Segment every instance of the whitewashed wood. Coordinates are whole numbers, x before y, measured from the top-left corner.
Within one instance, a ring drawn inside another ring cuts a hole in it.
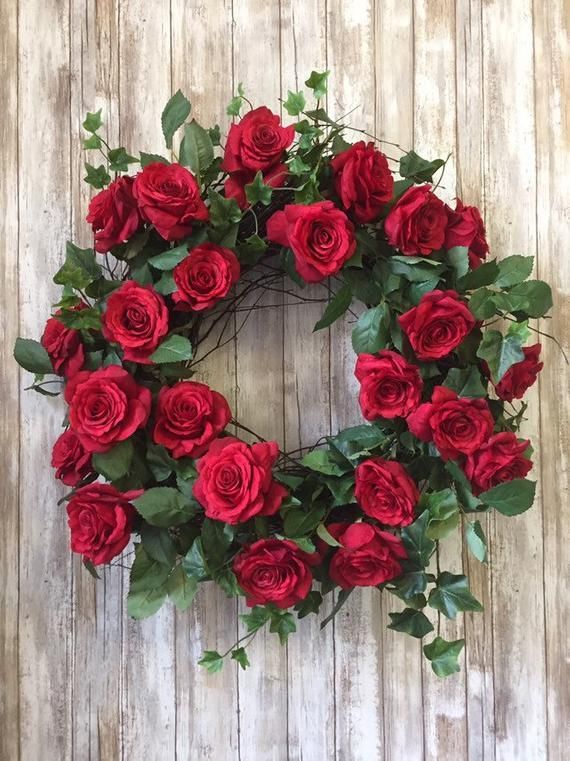
[[[508,519],[498,514],[492,519],[491,544],[493,549],[492,578],[492,611],[495,706],[495,740],[497,761],[510,761],[514,758],[526,757],[538,761],[546,757],[546,725],[542,522],[540,491],[533,509],[521,517]],[[525,52],[533,49],[532,3],[522,0],[516,3],[488,2],[482,6],[483,41],[483,93],[485,108],[484,125],[488,146],[485,158],[485,194],[489,240],[492,252],[499,256],[514,253],[536,253],[536,167],[533,59]],[[538,435],[538,396],[536,387],[526,396],[531,406],[524,432],[532,439],[539,451],[541,442]],[[535,450],[535,476],[540,476],[541,453]]]
[[[18,609],[19,597],[18,552],[19,495],[18,482],[19,450],[19,399],[20,379],[13,362],[12,349],[18,333],[19,312],[18,293],[18,124],[16,118],[0,120],[0,207],[3,211],[3,219],[0,228],[0,295],[3,311],[3,317],[0,326],[0,384],[3,394],[0,416],[0,429],[1,445],[4,456],[0,473],[0,513],[3,517],[3,527],[0,533],[0,671],[3,683],[0,689],[0,727],[11,727],[12,731],[0,731],[0,758],[18,758],[18,733],[13,729],[18,727],[18,693],[19,689],[18,656]],[[1,0],[0,7],[0,99],[7,113],[16,114],[18,100],[17,7],[8,0]]]
[[[545,366],[539,380],[541,461],[540,482],[543,509],[544,581],[547,722],[546,726],[548,759],[561,759],[567,754],[570,743],[570,683],[568,663],[570,648],[570,631],[569,602],[570,557],[567,549],[570,542],[567,514],[570,491],[568,458],[570,450],[568,392],[570,385],[570,369],[557,346],[551,340],[541,338]],[[570,4],[567,0],[557,0],[548,4],[534,3],[535,85],[537,156],[537,233],[538,275],[552,284],[555,306],[552,320],[540,320],[540,329],[559,337],[568,352],[570,313],[570,260],[564,253],[568,241],[570,182],[570,93],[569,44]]]
[[[20,492],[19,614],[20,702],[19,742],[21,758],[52,758],[66,760],[72,758],[72,667],[73,639],[71,558],[69,553],[65,508],[56,504],[63,493],[48,465],[48,454],[56,437],[61,430],[62,408],[59,400],[45,398],[32,392],[21,392],[19,488]],[[19,332],[28,338],[41,335],[57,290],[51,281],[52,274],[59,268],[70,229],[71,210],[69,146],[69,10],[67,1],[49,0],[40,7],[38,3],[23,3],[18,12],[19,70],[18,91],[19,221]],[[28,385],[33,376],[22,372],[22,380]],[[38,139],[38,125],[44,125],[42,139]]]

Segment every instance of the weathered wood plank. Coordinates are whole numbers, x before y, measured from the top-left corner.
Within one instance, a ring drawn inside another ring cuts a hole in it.
[[[19,606],[20,666],[20,758],[52,758],[66,761],[72,757],[72,657],[73,649],[71,556],[64,508],[56,504],[64,492],[56,483],[46,461],[56,437],[61,430],[62,406],[58,399],[47,399],[30,391],[21,395],[21,440],[19,480],[20,496],[20,596]],[[52,274],[58,269],[70,229],[71,207],[70,189],[69,68],[69,7],[67,2],[49,0],[44,3],[28,2],[20,4],[18,23],[19,59],[18,105],[19,205],[20,236],[19,281],[20,334],[37,338],[42,332],[58,289],[51,283]],[[30,373],[21,373],[21,381],[29,383]],[[38,127],[44,125],[42,140],[38,139]]]
[[[0,282],[0,300],[3,306],[3,317],[0,327],[0,385],[3,391],[3,401],[0,412],[0,436],[3,455],[0,495],[0,510],[3,517],[3,527],[0,536],[0,576],[2,587],[0,594],[0,673],[4,676],[0,697],[0,757],[17,760],[19,756],[19,664],[18,660],[19,548],[18,526],[19,522],[19,499],[18,478],[19,456],[19,421],[20,375],[11,355],[19,326],[18,272],[18,38],[17,5],[9,0],[0,0],[0,17],[3,21],[0,27],[0,101],[9,117],[0,121],[0,206],[3,216],[0,232],[1,269]]]
[[[170,605],[165,605],[154,617],[143,621],[133,621],[124,617],[123,644],[123,761],[128,761],[143,754],[150,758],[175,758],[176,698],[176,659],[174,629],[175,625],[174,612]],[[161,130],[160,115],[171,92],[170,39],[170,24],[169,3],[164,0],[150,4],[143,0],[122,0],[120,8],[120,137],[128,152],[139,150],[156,153],[164,152],[164,141]]]
[[[535,87],[537,155],[537,275],[552,284],[554,297],[553,320],[541,320],[540,329],[557,337],[567,349],[570,343],[570,293],[570,263],[565,253],[570,225],[568,202],[570,194],[570,71],[568,66],[570,9],[569,0],[557,0],[548,4],[534,3]],[[570,385],[570,370],[559,349],[551,340],[536,336],[541,341],[545,366],[539,380],[541,465],[540,482],[543,509],[544,581],[546,638],[547,757],[553,761],[564,758],[570,744],[570,683],[565,655],[570,651],[570,624],[568,606],[569,552],[570,534],[564,513],[570,494],[568,458],[570,452],[568,392]]]
[[[546,731],[542,519],[541,501],[538,493],[535,507],[521,518],[493,517],[494,529],[491,533],[493,598],[492,604],[495,704],[495,740],[497,761],[523,757],[539,760],[546,758]],[[524,1],[515,3],[487,2],[482,6],[484,127],[488,147],[485,158],[485,194],[487,223],[491,252],[500,256],[515,253],[536,253],[536,188],[533,62],[527,51],[532,50],[533,42],[531,3]],[[530,416],[523,431],[540,451],[538,432],[538,395],[535,387],[528,395]],[[539,476],[541,455],[535,449],[535,476]]]

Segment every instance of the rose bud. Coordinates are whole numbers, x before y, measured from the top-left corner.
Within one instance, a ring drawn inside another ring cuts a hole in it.
[[[91,461],[91,455],[85,451],[76,433],[70,429],[62,433],[55,443],[52,452],[51,463],[52,467],[56,469],[55,477],[68,486],[74,487],[86,476],[92,472]]]
[[[124,176],[116,179],[106,188],[97,193],[90,202],[86,221],[91,224],[95,235],[95,250],[100,253],[109,252],[114,246],[127,242],[143,224],[136,200],[133,194],[133,186],[134,178]]]

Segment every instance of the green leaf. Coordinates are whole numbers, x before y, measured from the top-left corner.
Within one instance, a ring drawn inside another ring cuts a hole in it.
[[[53,277],[54,283],[74,288],[78,290],[83,290],[90,284],[102,276],[102,272],[101,267],[97,264],[93,249],[80,249],[69,241],[66,245],[66,254],[65,263]]]
[[[422,567],[427,566],[430,558],[435,548],[435,542],[429,539],[426,532],[430,519],[430,513],[426,511],[419,516],[414,523],[402,529],[401,536],[403,542],[407,550],[410,561],[417,563]]]
[[[536,483],[526,479],[519,478],[508,482],[502,483],[479,495],[481,502],[494,508],[499,512],[507,516],[512,516],[520,514],[529,509],[533,504],[536,488]]]
[[[432,161],[428,161],[422,158],[412,150],[400,158],[400,162],[399,173],[401,177],[412,179],[416,182],[431,182],[436,171],[444,165],[445,161],[441,159],[437,159]]]
[[[142,168],[143,168],[152,163],[162,163],[169,166],[170,162],[162,156],[157,154],[153,154],[142,152],[140,152],[140,164]]]
[[[304,95],[302,91],[296,92],[289,90],[287,100],[282,103],[289,115],[296,116],[300,114],[304,109],[306,104]]]
[[[133,501],[134,506],[147,522],[155,526],[164,527],[175,526],[186,522],[195,515],[196,505],[174,488],[168,487],[154,487],[147,490],[140,496]]]
[[[514,364],[525,359],[519,335],[511,335],[503,336],[499,331],[493,330],[487,330],[484,334],[477,352],[477,356],[486,361],[489,367],[494,382],[498,383],[510,367]]]
[[[249,266],[255,265],[261,258],[267,249],[268,247],[266,242],[257,234],[253,234],[239,244],[237,248],[238,257],[241,264]]]
[[[184,136],[180,146],[180,163],[185,166],[188,166],[197,177],[200,177],[212,163],[214,158],[214,151],[212,141],[208,132],[193,119],[190,123],[185,125]]]
[[[473,495],[470,484],[463,471],[455,461],[449,461],[445,463],[445,467],[452,477],[454,481],[457,495],[464,509],[468,511],[477,511],[482,509],[481,501]]]
[[[338,462],[339,458],[334,456],[330,450],[324,449],[315,449],[304,456],[301,462],[304,466],[314,471],[327,475],[336,476],[340,476],[352,469],[350,464],[346,462],[344,463]]]
[[[240,223],[242,216],[242,212],[236,200],[232,198],[227,199],[217,192],[210,189],[208,192],[208,197],[210,205],[210,222],[214,228],[225,227]]]
[[[54,372],[52,364],[48,354],[44,347],[37,341],[18,337],[16,340],[13,355],[16,361],[21,367],[30,372],[41,375],[53,373]]]
[[[446,387],[454,391],[461,397],[479,398],[487,396],[487,392],[481,380],[482,376],[478,368],[474,364],[464,369],[456,368],[450,369],[443,384]]]
[[[430,259],[425,257],[403,256],[395,255],[388,260],[389,270],[392,274],[403,277],[410,282],[414,282],[421,283],[426,281],[430,281],[439,277],[445,269],[445,265],[434,259]]]
[[[67,327],[77,330],[100,330],[101,326],[101,312],[96,308],[88,308],[75,311],[69,310],[62,310],[61,313],[54,315],[55,318]]]
[[[354,475],[350,473],[342,477],[325,477],[324,480],[334,498],[332,505],[333,507],[345,505],[353,503],[356,501],[354,495]]]
[[[254,181],[245,185],[245,193],[247,200],[250,205],[254,205],[257,203],[261,203],[266,206],[267,206],[271,203],[272,189],[269,185],[265,185],[263,181],[263,175],[261,171],[258,171],[255,176]]]
[[[376,426],[368,424],[361,425],[347,428],[340,432],[337,436],[327,438],[328,443],[342,454],[347,460],[355,460],[371,452],[386,441],[386,433]]]
[[[345,603],[348,598],[354,589],[340,589],[337,595],[335,604],[330,614],[321,622],[320,627],[321,630],[325,628],[335,617]]]
[[[203,554],[210,572],[213,574],[223,565],[226,559],[226,553],[233,541],[235,533],[235,528],[231,525],[218,521],[206,518],[202,526],[201,539]]]
[[[171,457],[163,446],[148,442],[147,444],[146,461],[155,479],[160,482],[166,480],[176,468],[176,461]]]
[[[108,157],[110,163],[109,170],[117,172],[128,172],[129,164],[134,163],[138,163],[138,158],[129,155],[123,147],[118,148],[109,150]]]
[[[148,262],[152,267],[161,271],[171,271],[189,255],[189,244],[187,240],[185,242],[149,259]]]
[[[448,572],[442,572],[437,580],[435,588],[431,590],[428,600],[428,604],[432,607],[443,613],[447,618],[454,619],[458,612],[467,611],[482,611],[483,608],[480,602],[473,596],[469,590],[467,577],[463,575],[455,575]]]
[[[149,556],[160,563],[172,567],[176,559],[176,548],[168,530],[169,529],[152,526],[146,522],[142,524],[140,531],[142,545]]]
[[[170,99],[163,110],[161,117],[161,121],[162,129],[167,147],[172,149],[172,139],[174,134],[184,122],[189,115],[191,110],[191,104],[179,89]]]
[[[170,566],[163,564],[151,558],[141,544],[136,544],[135,549],[135,558],[130,573],[130,585],[127,600],[127,606],[128,614],[134,618],[145,618],[155,613],[161,606],[167,595],[166,582],[171,570]]]
[[[317,614],[323,601],[322,594],[318,591],[314,590],[309,593],[306,598],[296,604],[294,609],[297,613],[299,619],[301,619],[312,613]]]
[[[486,538],[480,523],[477,519],[474,523],[468,522],[465,525],[465,536],[469,549],[476,559],[482,563],[486,563],[487,553],[487,547]]]
[[[226,113],[231,116],[238,116],[242,107],[244,98],[244,90],[241,81],[238,85],[238,94],[232,98],[226,109]]]
[[[88,163],[85,163],[86,176],[83,178],[86,183],[97,189],[103,189],[111,182],[111,178],[105,166],[103,164],[96,167]]]
[[[305,82],[305,85],[313,91],[314,96],[317,100],[322,98],[327,92],[327,79],[330,73],[329,71],[321,72],[317,72],[313,70],[308,78]]]
[[[189,360],[193,357],[193,348],[189,339],[183,336],[177,335],[171,335],[162,342],[149,358],[154,363],[159,364],[184,361]]]
[[[312,167],[308,164],[297,154],[287,165],[289,174],[297,176],[301,176],[311,171]]]
[[[455,271],[457,278],[462,278],[468,271],[469,266],[468,253],[468,248],[463,246],[456,246],[446,251],[446,259]]]
[[[379,305],[367,310],[360,316],[356,325],[352,332],[352,345],[356,354],[369,353],[373,354],[386,347],[389,334],[389,310],[385,304],[379,304]]]
[[[206,567],[200,537],[194,540],[192,545],[182,560],[182,566],[185,572],[190,578],[194,578],[198,581],[204,580],[209,574]]]
[[[408,601],[408,603],[426,590],[428,582],[426,572],[417,570],[406,570],[403,574],[396,579],[390,582],[393,588],[391,591],[402,599]]]
[[[212,142],[213,146],[219,146],[221,139],[221,133],[220,126],[216,124],[214,127],[208,129],[208,133]]]
[[[438,521],[447,519],[456,513],[459,508],[455,492],[450,487],[442,490],[426,494],[422,499],[422,505],[425,505],[430,514],[432,520]]]
[[[458,657],[465,644],[465,640],[461,639],[454,641],[447,641],[438,636],[430,644],[423,646],[423,651],[426,657],[431,661],[431,665],[434,672],[438,677],[445,677],[459,671]]]
[[[232,651],[231,656],[232,659],[237,661],[242,669],[245,670],[250,666],[250,664],[245,648],[239,647]]]
[[[475,269],[468,272],[458,280],[457,286],[461,291],[474,290],[494,283],[499,273],[499,267],[495,261],[491,261],[480,265]]]
[[[97,473],[98,473],[111,482],[118,480],[129,473],[134,451],[133,441],[129,439],[116,444],[113,448],[106,452],[93,454],[92,459],[92,464]]]
[[[318,525],[316,532],[319,538],[323,540],[328,546],[335,547],[342,547],[342,544],[335,539],[330,533],[326,527],[323,523]]]
[[[248,633],[252,633],[260,629],[269,621],[271,614],[267,608],[260,606],[254,606],[248,614],[240,614],[239,618],[241,619],[246,626]]]
[[[292,281],[302,288],[305,287],[306,283],[299,274],[296,269],[294,255],[291,249],[284,249],[282,252],[282,264],[283,268]]]
[[[393,613],[389,613],[392,622],[386,628],[406,633],[416,638],[420,639],[433,630],[433,626],[427,617],[423,612],[410,608],[406,608],[401,612]]]
[[[521,283],[527,279],[532,272],[534,264],[534,256],[511,255],[498,262],[498,276],[496,280],[496,285],[502,288],[510,287]]]
[[[341,134],[336,134],[332,142],[332,152],[335,156],[347,150],[351,147],[351,144],[346,141]]]
[[[211,674],[219,672],[223,667],[223,657],[216,651],[204,651],[204,652],[201,658],[197,663],[202,666]]]
[[[83,140],[83,148],[86,150],[94,150],[102,148],[102,142],[100,137],[95,134],[91,134],[89,138]]]
[[[299,507],[294,507],[287,510],[284,517],[283,524],[283,528],[285,535],[289,538],[298,538],[312,533],[323,520],[325,513],[324,507],[320,506],[314,506],[307,511]]]
[[[188,609],[192,603],[196,595],[198,584],[196,579],[188,577],[181,566],[178,566],[169,577],[166,584],[168,595],[173,602],[177,609],[183,611]]]
[[[495,301],[497,294],[495,292],[483,287],[473,292],[469,300],[468,305],[471,312],[477,319],[482,320],[491,318],[497,312],[497,306]]]
[[[515,297],[527,299],[527,304],[523,310],[531,317],[540,317],[545,315],[553,306],[552,294],[550,286],[543,281],[537,280],[531,280],[514,286],[509,293],[509,297]]]
[[[101,117],[102,109],[100,109],[96,112],[92,113],[88,112],[84,121],[82,125],[87,132],[94,133],[102,126],[102,121]]]
[[[278,633],[280,644],[285,645],[290,634],[296,632],[296,624],[293,616],[291,613],[280,611],[276,611],[271,614],[270,633]]]
[[[328,304],[322,317],[314,326],[313,332],[320,330],[327,327],[345,313],[350,306],[352,301],[352,291],[350,286],[346,285],[341,287]]]
[[[91,561],[84,557],[82,560],[82,564],[91,576],[97,580],[101,580],[101,577],[97,571],[95,566]]]

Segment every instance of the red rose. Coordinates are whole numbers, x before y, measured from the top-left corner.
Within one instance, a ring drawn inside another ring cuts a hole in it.
[[[400,463],[386,460],[380,457],[372,457],[360,463],[357,467],[355,473],[355,497],[364,513],[384,524],[392,526],[406,526],[413,522],[415,510],[419,497],[419,492],[415,483],[406,470]]]
[[[447,215],[445,204],[433,193],[428,185],[410,187],[401,197],[393,207],[386,218],[384,226],[388,242],[395,248],[400,250],[404,255],[422,255],[426,256],[443,247],[447,222]]]
[[[56,441],[52,451],[51,464],[56,470],[55,478],[60,480],[66,485],[71,487],[75,486],[86,476],[92,472],[91,463],[91,455],[85,451],[75,432],[69,429],[62,433]]]
[[[418,305],[399,317],[400,325],[407,335],[411,345],[420,361],[439,359],[451,353],[462,341],[475,325],[476,321],[465,303],[461,301],[457,293],[452,290],[443,291],[435,290],[424,295]]]
[[[343,207],[352,214],[355,220],[360,223],[372,222],[377,219],[383,207],[392,197],[394,182],[387,160],[384,154],[374,148],[374,143],[361,141],[355,144],[332,159],[330,163],[334,174],[335,189],[341,200]]]
[[[514,399],[522,399],[528,388],[532,386],[536,380],[539,373],[543,367],[543,363],[539,361],[541,349],[541,344],[536,344],[529,347],[523,347],[524,360],[514,364],[509,368],[495,388],[497,394],[500,399],[511,402]]]
[[[242,210],[247,207],[248,203],[245,191],[245,186],[253,182],[255,178],[255,173],[243,171],[233,173],[225,180],[224,189],[226,198],[234,198]],[[276,188],[283,185],[289,170],[285,164],[278,164],[263,173],[263,183],[268,186]]]
[[[113,365],[92,372],[82,371],[76,374],[68,383],[65,390],[65,399],[69,405],[69,417],[71,425],[85,450],[90,453],[107,451],[117,443],[131,437],[134,432],[145,425],[149,418],[151,406],[151,392],[146,388],[137,384],[134,378],[123,368]]]
[[[443,460],[456,459],[462,455],[468,455],[480,448],[493,432],[494,422],[486,399],[460,397],[450,389],[438,385],[433,392],[431,402],[420,405],[407,419],[408,428],[419,440],[435,442]]]
[[[156,349],[168,330],[168,310],[163,298],[155,291],[151,285],[143,286],[134,281],[126,281],[121,287],[113,292],[107,299],[107,307],[102,319],[102,331],[105,338],[109,341],[119,344],[124,351],[124,359],[142,364],[151,364],[149,357]]]
[[[487,256],[489,248],[486,238],[486,233],[479,209],[473,206],[464,206],[461,200],[457,199],[455,211],[448,209],[448,225],[445,236],[444,248],[449,249],[456,246],[463,246],[469,248],[469,263],[472,269],[476,269]]]
[[[200,195],[200,189],[194,176],[185,168],[178,164],[167,165],[159,162],[148,164],[137,176],[134,182],[133,191],[143,217],[154,226],[160,236],[169,241],[181,239],[191,233],[195,222],[206,222],[209,218],[209,212]]]
[[[260,107],[249,112],[238,122],[231,125],[228,133],[223,162],[221,166],[222,170],[229,173],[240,172],[248,172],[252,174],[252,179],[258,171],[264,172],[278,164],[282,163],[283,154],[286,148],[290,146],[293,141],[295,133],[294,126],[282,127],[279,116],[273,114],[267,107]]]
[[[138,206],[133,194],[133,186],[134,178],[124,176],[116,179],[107,187],[94,196],[90,202],[86,221],[91,224],[95,235],[95,250],[100,253],[106,253],[116,246],[129,240],[142,224]]]
[[[173,301],[182,306],[186,306],[195,311],[200,311],[210,308],[227,295],[231,287],[239,280],[240,272],[240,265],[233,251],[222,246],[212,243],[203,243],[190,251],[188,256],[177,265],[172,273],[178,290],[173,294]]]
[[[198,476],[193,489],[195,497],[205,509],[206,515],[210,518],[233,524],[244,522],[257,515],[272,515],[278,511],[283,500],[287,494],[287,490],[273,478],[271,469],[278,457],[278,447],[276,442],[267,442],[250,445],[233,437],[214,439],[206,454],[198,462]]]
[[[465,473],[471,482],[474,494],[478,495],[501,483],[510,481],[517,478],[524,478],[532,467],[532,461],[526,458],[524,454],[530,444],[529,440],[519,440],[513,432],[503,432],[494,435],[477,451],[468,457],[465,467]]]
[[[156,421],[153,433],[153,441],[167,448],[175,458],[187,456],[196,457],[203,455],[208,446],[225,428],[231,417],[231,411],[224,397],[204,384],[192,381],[181,381],[170,387],[162,387],[159,393],[156,414]]]
[[[408,556],[400,539],[392,534],[367,523],[352,524],[340,523],[327,525],[330,534],[343,546],[333,552],[329,568],[330,578],[343,589],[349,589],[358,586],[376,586],[396,577],[402,573],[401,560]]]
[[[130,502],[142,493],[142,490],[122,493],[110,485],[97,483],[79,488],[67,504],[68,522],[71,533],[71,549],[96,565],[108,562],[122,552],[129,542],[136,512]]]
[[[408,363],[402,356],[393,351],[384,350],[375,355],[361,354],[357,357],[355,376],[361,385],[359,401],[363,416],[368,420],[375,420],[379,418],[391,419],[397,417],[405,417],[420,404],[423,387],[423,382],[417,367]]]
[[[301,551],[293,541],[270,538],[259,540],[243,549],[235,558],[233,567],[239,586],[245,591],[247,606],[262,605],[272,603],[283,610],[304,599],[310,591],[313,579],[310,566],[315,564],[316,557]]]
[[[46,350],[49,356],[56,375],[71,377],[81,370],[85,357],[84,348],[79,331],[66,326],[54,317],[47,320],[41,340],[41,343]],[[75,309],[82,309],[86,306],[82,304]],[[62,314],[61,309],[56,314]]]
[[[267,235],[270,240],[281,245],[290,247],[294,254],[296,268],[300,276],[307,282],[317,282],[337,273],[348,259],[353,255],[356,245],[353,226],[344,212],[336,208],[330,200],[306,205],[286,205],[284,210],[275,212],[267,224]]]

